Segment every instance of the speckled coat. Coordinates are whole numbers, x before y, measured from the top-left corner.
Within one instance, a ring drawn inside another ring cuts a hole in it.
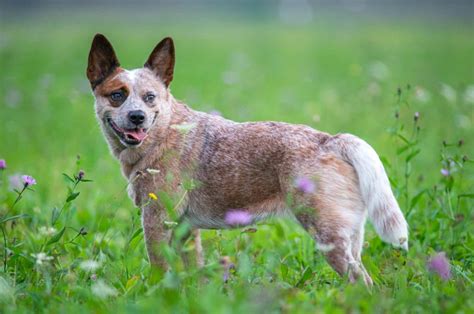
[[[113,155],[120,160],[123,174],[129,181],[129,194],[136,205],[142,208],[143,225],[148,253],[152,264],[165,266],[157,245],[163,241],[168,241],[170,234],[164,223],[170,219],[161,200],[151,200],[148,193],[165,193],[175,198],[180,221],[186,221],[194,228],[230,228],[224,217],[228,211],[238,209],[245,211],[256,221],[272,215],[285,215],[295,217],[312,236],[332,267],[341,275],[348,274],[351,281],[361,278],[368,286],[373,282],[360,261],[365,221],[368,214],[381,238],[394,245],[407,249],[408,237],[407,224],[392,193],[385,171],[376,153],[367,143],[352,135],[344,134],[333,136],[306,126],[275,122],[255,122],[239,123],[216,116],[197,111],[174,99],[169,90],[169,85],[173,77],[174,59],[174,46],[171,38],[166,38],[157,45],[143,68],[130,71],[121,68],[111,45],[103,35],[97,35],[92,44],[87,72],[96,100],[96,114]],[[144,113],[144,124],[132,130],[127,118],[131,110],[138,110]],[[296,189],[295,178],[307,178],[315,182],[316,190],[309,193]],[[125,135],[147,132],[144,140],[130,144]],[[201,256],[198,264],[204,263]],[[117,90],[122,97],[116,97]]]

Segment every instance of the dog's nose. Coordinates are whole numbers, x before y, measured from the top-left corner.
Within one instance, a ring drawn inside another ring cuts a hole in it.
[[[141,110],[133,110],[128,113],[128,118],[133,124],[138,125],[144,122],[145,118],[145,113]]]

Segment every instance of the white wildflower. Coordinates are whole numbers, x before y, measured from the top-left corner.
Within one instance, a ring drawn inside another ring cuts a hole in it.
[[[368,85],[367,90],[368,93],[373,96],[379,95],[381,91],[380,85],[376,82],[372,82]]]
[[[99,232],[94,234],[94,238],[93,241],[97,244],[106,244],[110,242],[111,240],[110,236],[107,234],[101,233]]]
[[[380,81],[384,80],[388,78],[390,74],[390,71],[388,67],[383,62],[379,61],[373,61],[369,66],[368,70],[370,75],[374,78]]]
[[[423,87],[417,86],[415,90],[415,99],[420,102],[422,103],[426,103],[430,101],[431,97],[430,93],[425,89]]]
[[[314,114],[312,117],[313,122],[318,123],[321,121],[321,118],[319,114]]]
[[[49,227],[43,226],[39,228],[39,233],[44,236],[50,236],[56,233],[58,231],[53,227]]]
[[[457,99],[457,93],[455,89],[449,85],[447,84],[442,84],[441,86],[441,90],[440,92],[443,97],[450,103],[455,103]]]
[[[104,299],[111,297],[116,296],[118,293],[116,289],[108,285],[102,280],[98,279],[91,287],[92,293],[99,298]]]
[[[82,270],[90,272],[92,272],[96,270],[100,267],[100,263],[98,261],[92,260],[85,260],[81,262],[79,266]]]
[[[467,103],[474,104],[474,85],[468,85],[464,93],[464,101]]]
[[[51,256],[46,255],[46,253],[42,252],[36,254],[32,254],[30,255],[36,258],[36,264],[38,265],[42,265],[47,262],[53,259],[53,257]]]
[[[464,129],[467,129],[471,128],[472,122],[471,122],[472,120],[469,116],[461,114],[459,114],[456,116],[457,124],[458,126]]]

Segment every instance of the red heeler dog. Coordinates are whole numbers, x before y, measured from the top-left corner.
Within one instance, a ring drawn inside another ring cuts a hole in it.
[[[161,201],[152,199],[157,191],[173,195],[182,195],[176,209],[181,221],[188,223],[197,238],[196,248],[201,249],[197,229],[231,228],[225,216],[231,211],[237,209],[246,213],[252,223],[270,216],[285,215],[295,217],[313,238],[334,270],[342,276],[346,274],[351,282],[361,278],[368,286],[373,282],[360,260],[364,234],[364,225],[368,216],[381,238],[392,245],[408,249],[408,225],[393,194],[384,168],[377,154],[371,146],[358,137],[348,134],[329,135],[306,126],[275,122],[253,122],[239,123],[192,109],[172,96],[169,87],[173,78],[175,51],[172,38],[165,38],[156,46],[142,68],[128,70],[121,68],[111,43],[99,33],[93,40],[88,61],[87,73],[95,98],[96,115],[112,153],[120,161],[123,174],[129,181],[129,194],[134,203],[141,208],[143,228],[149,259],[154,266],[167,267],[158,249],[159,244],[169,240],[168,213]],[[193,188],[187,188],[189,180],[195,183]],[[202,255],[196,263],[203,265]]]

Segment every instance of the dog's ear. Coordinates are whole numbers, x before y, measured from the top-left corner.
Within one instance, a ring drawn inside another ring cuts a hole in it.
[[[173,78],[174,67],[175,61],[175,51],[173,41],[171,37],[167,37],[160,41],[157,45],[152,52],[144,66],[144,67],[148,68],[154,72],[164,83],[168,87],[171,82]]]
[[[96,34],[93,40],[90,51],[88,59],[87,76],[93,89],[98,85],[104,81],[116,68],[120,66],[119,62],[111,44],[104,35],[100,34]]]

